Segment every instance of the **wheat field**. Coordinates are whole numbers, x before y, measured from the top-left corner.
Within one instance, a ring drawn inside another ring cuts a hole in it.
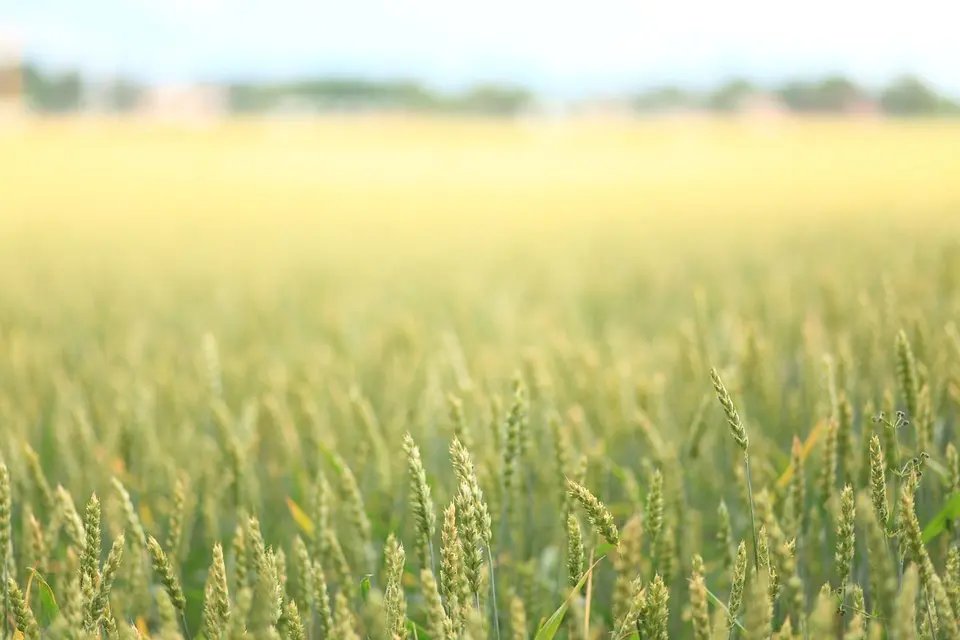
[[[2,638],[474,638],[957,638],[960,613],[960,328],[960,125],[949,122],[541,122],[348,118],[293,122],[236,121],[193,127],[101,120],[42,121],[0,131],[0,566],[4,567]]]

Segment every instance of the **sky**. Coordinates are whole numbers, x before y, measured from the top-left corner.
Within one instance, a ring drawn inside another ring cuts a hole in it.
[[[126,73],[155,82],[187,82],[200,79],[287,78],[305,74],[334,74],[415,78],[442,89],[455,89],[477,81],[508,81],[526,84],[546,94],[569,95],[585,92],[614,92],[669,82],[693,86],[708,86],[735,75],[766,82],[842,71],[869,85],[878,85],[903,72],[917,73],[943,90],[960,95],[960,41],[955,32],[960,6],[945,0],[884,1],[872,0],[808,0],[788,3],[765,0],[725,0],[721,3],[690,0],[486,0],[469,3],[447,0],[0,0],[0,33],[8,40],[15,38],[30,57],[52,67],[76,66],[98,74]]]

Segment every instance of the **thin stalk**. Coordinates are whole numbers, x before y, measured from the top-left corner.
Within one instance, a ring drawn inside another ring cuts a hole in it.
[[[840,636],[841,640],[846,636],[846,626],[843,617],[846,610],[846,582],[841,586],[839,611],[838,615],[840,619]]]
[[[10,609],[9,606],[8,569],[4,553],[3,572],[3,610],[4,618],[1,622],[0,627],[2,627],[2,639],[7,640],[8,634],[7,616]]]
[[[892,508],[887,525],[888,535],[891,535],[894,540],[894,551],[896,555],[897,579],[898,589],[902,587],[904,563],[899,561],[901,554],[901,541],[900,536],[896,530],[896,525],[899,509],[899,499],[892,499]],[[900,487],[899,478],[895,472],[892,479],[893,485],[893,493],[892,495],[896,497],[900,495]]]
[[[556,590],[559,594],[564,583],[565,578],[567,569],[566,570],[567,555],[565,550],[563,553],[564,555],[561,557],[562,561],[558,563],[557,579],[556,586]]]
[[[499,551],[502,551],[505,546],[509,547],[511,545],[504,545],[504,541],[510,531],[506,526],[506,522],[508,514],[509,491],[506,490],[505,483],[501,482],[500,486],[502,498],[500,521],[498,526],[497,537],[499,544]],[[512,543],[512,538],[508,541]]]
[[[893,489],[892,494],[894,498],[892,501],[892,508],[887,523],[884,523],[888,530],[888,534],[893,533],[896,540],[895,547],[895,552],[899,559],[901,544],[900,537],[895,530],[899,511],[900,477],[896,472],[892,472],[892,477]],[[899,435],[900,419],[895,424],[887,420],[882,421],[884,428],[894,429],[893,448],[892,454],[895,460],[900,460]],[[897,572],[897,579],[898,589],[902,587],[903,573],[904,565],[900,562],[896,562]]]
[[[934,623],[932,604],[930,600],[930,594],[928,590],[924,588],[924,594],[926,605],[928,617],[928,621],[930,626],[930,633],[933,634],[933,638],[936,639],[938,636]]]
[[[500,627],[498,611],[497,599],[492,550],[488,544],[487,548],[490,571],[491,593],[493,609],[494,623],[496,631],[496,636],[498,640],[500,639]]]
[[[803,640],[809,640],[809,634],[806,622],[806,592],[803,569],[804,567],[804,543],[805,535],[803,530],[805,526],[799,526],[797,534],[796,547],[797,565],[797,573],[801,580],[801,586],[800,590],[802,606],[802,610],[797,613],[799,620],[798,619]]]
[[[708,598],[717,606],[726,613],[729,614],[729,609],[725,603],[721,600],[711,591],[707,587],[706,591]],[[744,627],[738,620],[734,619],[734,625],[741,630],[745,631]]]
[[[805,527],[806,523],[805,518],[798,527],[795,540],[796,546],[795,554],[796,560],[796,572],[801,581],[801,585],[805,585],[804,578],[804,551]],[[799,620],[800,630],[803,640],[809,640],[805,619],[806,605],[806,592],[805,587],[801,586],[800,595],[801,593],[802,610],[797,613]]]
[[[185,611],[181,611],[181,619],[184,630],[185,640],[191,640],[191,635],[189,627],[187,620]]]
[[[505,526],[509,512],[508,507],[508,503],[510,499],[510,492],[507,487],[505,480],[501,479],[500,486],[502,498],[501,513],[497,537],[502,549],[503,541],[511,529]],[[491,589],[493,601],[493,609],[492,611],[498,640],[500,639],[499,619],[495,584],[493,556],[491,546],[487,545],[488,564],[490,569]],[[513,541],[511,537],[510,542],[512,547]]]
[[[527,498],[527,503],[528,507],[526,511],[527,515],[527,534],[523,536],[524,548],[525,554],[522,558],[525,560],[531,557],[534,553],[532,536],[528,533],[534,530],[534,514],[533,505],[535,504],[534,495],[534,479],[531,472],[525,473],[525,479]]]
[[[587,583],[587,590],[585,602],[584,623],[584,637],[585,639],[589,638],[590,614],[592,598],[592,592],[593,572],[591,571],[588,576]],[[591,549],[589,564],[593,567],[594,563],[595,549]]]
[[[753,552],[755,563],[755,571],[759,576],[759,562],[758,543],[755,511],[754,498],[751,477],[751,468],[749,455],[748,451],[744,451],[744,455],[746,470],[746,480],[749,497],[749,502],[751,522],[751,529],[753,544]]]
[[[734,621],[738,623],[730,627],[727,636],[727,640],[736,640],[738,633],[738,628],[742,630],[742,628],[735,617]],[[746,588],[746,582],[743,587]],[[729,609],[727,609],[728,615],[729,613]]]

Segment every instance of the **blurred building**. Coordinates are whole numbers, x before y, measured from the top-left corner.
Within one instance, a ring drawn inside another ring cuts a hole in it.
[[[851,101],[845,105],[844,114],[857,119],[872,120],[883,118],[883,111],[880,105],[877,101],[866,98],[860,98]]]
[[[0,34],[0,118],[14,117],[22,114],[24,105],[23,94],[22,63],[20,49],[14,38]]]
[[[557,122],[562,121],[577,113],[576,106],[565,100],[553,98],[537,97],[533,99],[518,112],[517,116],[519,120],[531,122],[553,121]]]
[[[581,102],[574,109],[574,113],[578,116],[600,120],[630,120],[636,118],[636,111],[627,99],[616,97],[599,97],[594,99]]]
[[[739,115],[749,118],[755,118],[767,120],[774,120],[786,117],[790,114],[790,109],[782,99],[775,94],[767,92],[754,92],[742,98],[739,102],[737,111]]]
[[[266,112],[268,116],[275,119],[295,119],[312,117],[321,112],[321,108],[317,106],[315,102],[307,98],[292,96],[279,99],[277,103]]]
[[[138,101],[137,113],[141,116],[163,120],[184,121],[207,121],[220,119],[225,116],[229,108],[229,98],[227,90],[219,85],[169,85],[146,88]]]

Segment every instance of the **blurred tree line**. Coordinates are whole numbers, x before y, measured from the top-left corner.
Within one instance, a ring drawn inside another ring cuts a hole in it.
[[[38,111],[48,113],[68,113],[87,107],[94,97],[90,87],[96,87],[96,105],[111,111],[123,112],[135,109],[145,88],[135,81],[124,78],[117,78],[105,81],[101,80],[95,82],[83,77],[76,69],[59,72],[47,72],[32,64],[27,64],[21,69],[22,89],[25,100],[30,107]]]
[[[415,81],[379,81],[345,78],[335,79],[323,79],[281,84],[234,84],[229,86],[229,102],[234,112],[247,113],[286,108],[303,108],[325,110],[389,109],[440,112],[465,112],[496,115],[513,115],[533,104],[535,97],[533,93],[521,87],[497,84],[477,85],[460,94],[451,95],[438,93]]]
[[[522,87],[500,84],[476,85],[458,94],[443,94],[415,81],[380,81],[349,78],[332,78],[280,83],[234,83],[225,86],[230,109],[238,113],[251,114],[283,109],[316,111],[395,110],[502,115],[514,115],[536,104],[536,94]],[[771,90],[744,79],[733,79],[709,91],[696,92],[677,86],[662,86],[639,92],[629,98],[632,108],[639,112],[685,109],[704,109],[719,112],[735,112],[751,97],[761,95],[776,99],[787,110],[806,114],[850,112],[871,105],[892,116],[960,115],[960,106],[916,76],[902,76],[878,91],[871,91],[842,76],[836,75],[816,80],[792,81]],[[76,71],[48,72],[35,65],[27,64],[21,69],[24,98],[34,110],[51,113],[68,112],[92,107],[113,112],[134,111],[148,88],[130,78],[91,81]]]
[[[778,101],[788,111],[806,114],[823,114],[855,112],[874,104],[879,111],[892,116],[960,115],[960,104],[941,94],[917,76],[905,75],[897,78],[878,91],[872,91],[839,74],[816,80],[791,81],[772,89],[760,86],[744,78],[735,78],[710,91],[702,92],[690,91],[678,86],[662,86],[634,94],[632,101],[634,108],[642,112],[687,109],[705,109],[720,112],[732,112],[738,110],[751,97],[761,95]]]
[[[330,110],[404,110],[509,115],[520,112],[534,102],[535,94],[521,87],[503,84],[478,84],[457,95],[440,94],[414,81],[381,81],[346,78],[335,78],[282,83],[238,83],[225,85],[230,109],[238,113],[254,113],[285,109]],[[78,71],[46,72],[31,63],[21,69],[24,97],[32,109],[48,113],[63,113],[93,107],[113,112],[128,112],[135,109],[148,90],[147,86],[127,78],[101,79],[86,79]]]

